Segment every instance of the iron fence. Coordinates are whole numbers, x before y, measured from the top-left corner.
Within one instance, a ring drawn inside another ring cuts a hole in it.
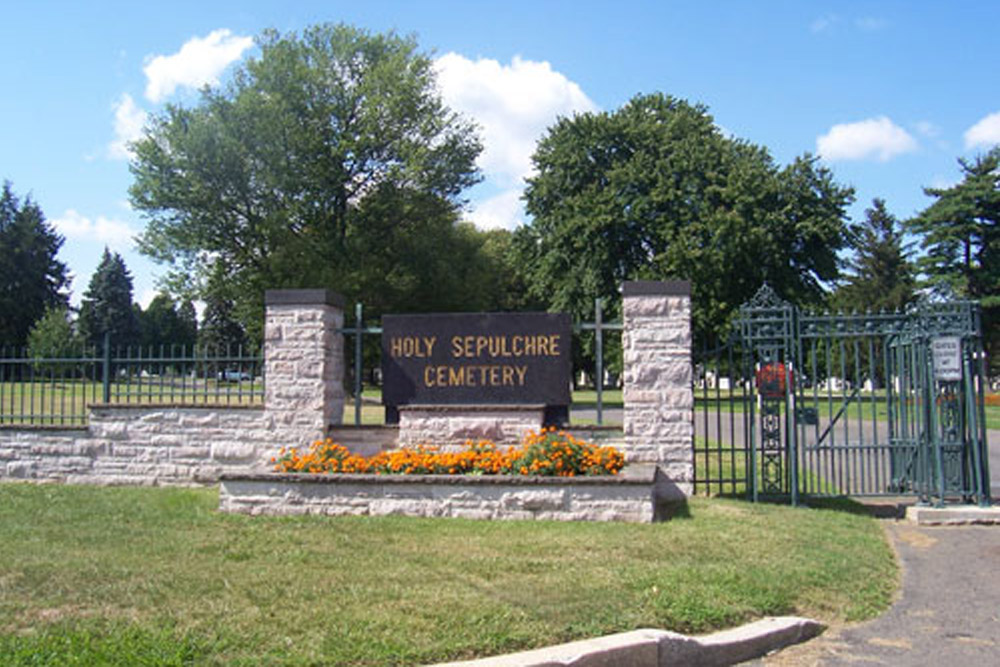
[[[922,303],[905,313],[805,314],[764,288],[741,309],[734,333],[724,345],[695,353],[695,490],[700,493],[744,495],[749,498],[789,498],[794,504],[800,496],[866,496],[913,495],[926,502],[943,502],[947,497],[989,502],[989,463],[984,398],[987,387],[978,308],[971,302]]]
[[[107,344],[102,347],[89,347],[58,357],[34,356],[25,348],[0,348],[0,425],[57,426],[86,426],[89,406],[100,404],[158,404],[211,405],[262,404],[264,391],[263,358],[258,350],[240,347],[222,348],[172,345],[155,347],[115,346]]]

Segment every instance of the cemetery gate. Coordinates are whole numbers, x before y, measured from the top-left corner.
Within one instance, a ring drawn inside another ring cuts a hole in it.
[[[903,314],[808,314],[783,301],[766,285],[741,309],[728,344],[695,355],[695,487],[699,493],[744,495],[754,500],[776,498],[797,503],[801,496],[917,496],[921,502],[941,503],[953,499],[988,504],[990,489],[984,403],[985,369],[978,305],[965,301],[920,304]]]

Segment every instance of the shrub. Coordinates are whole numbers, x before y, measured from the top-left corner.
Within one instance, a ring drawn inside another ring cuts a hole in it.
[[[442,452],[436,447],[422,446],[379,453],[369,458],[350,453],[344,446],[327,439],[314,442],[307,452],[301,453],[295,448],[283,448],[272,462],[278,472],[329,473],[421,474],[506,474],[563,476],[616,474],[624,465],[624,454],[612,447],[600,447],[576,438],[570,434],[552,429],[544,429],[539,433],[531,432],[525,437],[522,447],[501,449],[490,440],[468,441],[459,452]]]

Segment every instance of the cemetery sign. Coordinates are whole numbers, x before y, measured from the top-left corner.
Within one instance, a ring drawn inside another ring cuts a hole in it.
[[[398,421],[398,406],[412,404],[435,405],[540,404],[565,412],[570,402],[571,358],[571,322],[568,314],[534,313],[476,313],[470,314],[384,315],[382,322],[383,401],[388,423]]]

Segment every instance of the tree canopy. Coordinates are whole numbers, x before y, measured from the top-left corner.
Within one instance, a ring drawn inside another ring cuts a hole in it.
[[[29,355],[35,359],[64,359],[80,357],[82,350],[80,339],[72,324],[69,309],[65,306],[58,306],[47,309],[45,313],[32,327],[29,333],[27,344]],[[66,370],[66,366],[59,362],[47,363],[36,361],[35,369],[56,375]]]
[[[152,120],[143,138],[134,145],[132,204],[149,220],[139,245],[143,253],[174,267],[173,278],[204,297],[211,277],[236,300],[246,324],[259,318],[264,289],[287,287],[330,287],[357,299],[376,292],[391,295],[384,307],[433,308],[444,292],[433,285],[442,278],[442,253],[453,242],[463,190],[480,179],[474,163],[481,146],[472,126],[443,105],[434,82],[432,60],[418,51],[414,39],[393,34],[373,34],[345,25],[320,24],[301,34],[266,31],[258,40],[260,54],[237,68],[227,86],[205,89],[197,107],[172,106]],[[410,249],[405,266],[399,262],[399,247],[419,239]]]
[[[28,197],[23,201],[15,195],[9,182],[4,182],[0,197],[0,314],[0,345],[24,345],[32,327],[49,309],[65,307],[68,302],[66,291],[70,283],[65,265],[56,258],[64,240],[47,222],[39,206]]]
[[[189,301],[184,301],[178,305],[172,297],[164,292],[160,292],[152,300],[146,309],[138,309],[137,313],[141,338],[141,346],[157,350],[162,347],[165,351],[169,351],[175,347],[191,349],[197,343],[197,317],[193,304]]]
[[[786,298],[801,303],[824,299],[825,285],[839,277],[838,253],[848,242],[845,207],[853,200],[853,191],[834,182],[832,174],[808,154],[780,169],[764,148],[722,135],[705,108],[661,94],[636,96],[618,111],[586,114],[560,119],[541,140],[532,159],[538,173],[529,180],[524,200],[532,221],[517,232],[516,246],[531,291],[554,308],[585,317],[592,313],[594,297],[605,297],[613,305],[623,280],[685,278],[693,281],[694,329],[702,337],[720,333],[736,308],[766,281]]]
[[[996,367],[1000,354],[1000,146],[970,161],[959,159],[963,180],[956,185],[946,188],[925,188],[925,193],[937,200],[907,223],[908,228],[922,237],[921,246],[925,252],[918,265],[929,286],[943,295],[960,297],[979,301],[983,311],[983,326],[991,361]]]

